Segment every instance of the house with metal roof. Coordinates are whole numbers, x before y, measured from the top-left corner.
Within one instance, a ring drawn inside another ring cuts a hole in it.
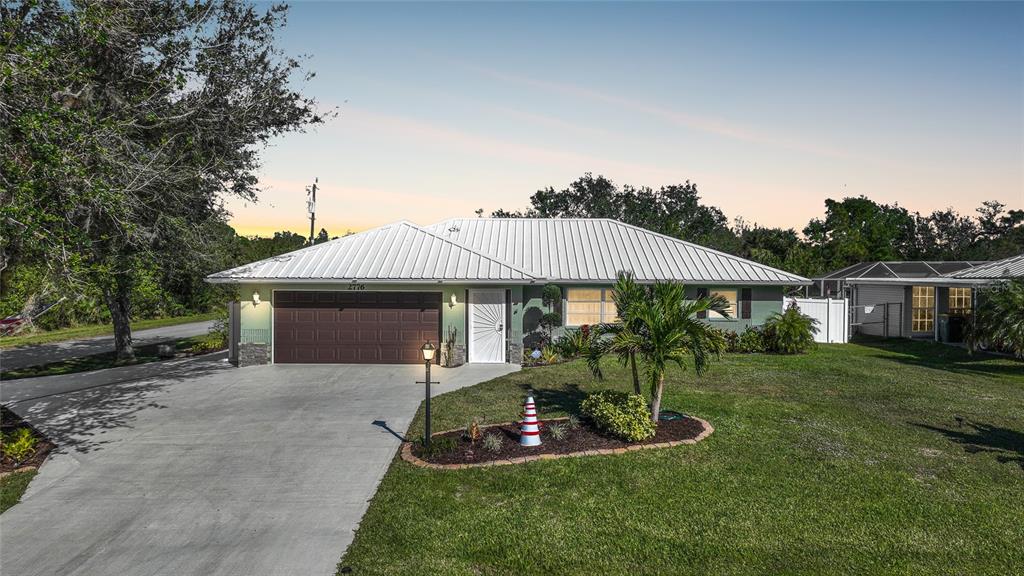
[[[707,321],[738,332],[761,323],[773,312],[781,311],[785,287],[807,285],[811,281],[791,273],[609,219],[472,219],[451,219],[428,226],[401,221],[211,275],[206,281],[237,285],[240,297],[233,305],[232,345],[237,347],[239,363],[411,363],[421,361],[420,348],[426,340],[439,344],[446,362],[521,362],[523,351],[539,344],[541,316],[552,311],[561,315],[563,330],[612,321],[617,317],[610,289],[619,271],[630,271],[639,282],[673,281],[686,283],[690,295],[722,295],[731,305],[729,317],[711,317]],[[560,287],[561,301],[546,305],[542,293],[548,284]]]
[[[850,301],[850,325],[853,333],[887,337],[927,338],[938,341],[959,342],[963,340],[963,326],[972,312],[979,279],[961,277],[990,263],[981,261],[876,261],[855,264],[812,280],[813,290],[823,297],[846,298]]]

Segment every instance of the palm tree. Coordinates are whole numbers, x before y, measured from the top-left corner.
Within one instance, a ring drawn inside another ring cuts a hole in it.
[[[640,327],[639,354],[645,365],[646,375],[651,387],[651,418],[656,425],[659,417],[666,370],[669,363],[673,363],[685,369],[687,359],[692,357],[695,372],[700,376],[706,372],[712,359],[724,350],[725,344],[722,334],[709,324],[698,319],[699,314],[712,311],[728,318],[728,302],[721,296],[703,297],[688,301],[685,297],[685,290],[682,284],[667,282],[658,282],[650,290],[648,296],[630,309]]]
[[[634,280],[632,273],[621,271],[617,275],[617,280],[612,289],[612,298],[617,310],[618,322],[600,324],[594,327],[592,345],[587,354],[587,363],[593,374],[599,378],[604,378],[600,366],[600,358],[607,354],[615,354],[622,366],[630,366],[635,394],[642,395],[636,359],[642,343],[641,326],[631,312],[632,308],[647,297],[647,291]]]
[[[603,324],[598,326],[594,342],[587,355],[587,363],[593,373],[601,379],[600,360],[603,355],[615,354],[623,365],[631,365],[635,394],[642,395],[637,367],[637,356],[645,363],[645,376],[651,386],[651,416],[654,423],[658,422],[666,368],[672,362],[684,368],[686,359],[692,356],[697,375],[705,374],[712,358],[724,350],[726,344],[720,333],[709,324],[698,319],[701,314],[712,310],[728,318],[728,302],[721,296],[686,299],[684,285],[675,283],[657,283],[648,289],[638,285],[628,273],[620,273],[612,292],[621,322],[614,324]]]
[[[989,288],[980,290],[977,299],[975,316],[969,326],[967,342],[970,350],[975,350],[983,344],[997,346],[1013,353],[1019,358],[1024,358],[1024,280],[1013,280],[998,283]]]

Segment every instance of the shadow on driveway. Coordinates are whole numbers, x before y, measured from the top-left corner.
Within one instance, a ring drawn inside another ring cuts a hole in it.
[[[227,353],[218,353],[177,361],[159,362],[83,373],[6,381],[0,384],[0,400],[7,408],[27,421],[39,427],[60,451],[91,452],[110,441],[99,440],[101,435],[109,431],[132,426],[135,414],[144,409],[150,408],[163,409],[162,405],[152,400],[160,390],[176,383],[205,376],[231,367],[223,360]]]

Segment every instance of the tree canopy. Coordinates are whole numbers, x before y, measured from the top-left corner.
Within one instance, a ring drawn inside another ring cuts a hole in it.
[[[131,293],[140,280],[139,270],[156,270],[159,275],[194,278],[189,267],[203,267],[216,251],[205,249],[227,217],[222,201],[227,195],[256,200],[259,153],[271,138],[321,121],[314,102],[292,87],[295,74],[307,78],[297,60],[282,53],[274,42],[275,33],[285,22],[286,7],[277,5],[261,10],[238,1],[197,2],[182,0],[115,3],[72,3],[44,0],[3,6],[0,90],[0,179],[4,196],[0,214],[5,230],[2,241],[4,263],[33,262],[45,267],[50,282],[95,287],[102,292],[115,326],[115,339],[120,357],[132,355],[129,321],[132,311]]]

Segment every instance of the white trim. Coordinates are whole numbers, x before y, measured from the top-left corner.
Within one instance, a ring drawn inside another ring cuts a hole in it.
[[[505,297],[506,290],[497,288],[481,289],[467,288],[468,293],[468,297],[465,308],[465,313],[468,320],[467,324],[468,328],[466,336],[467,363],[494,364],[502,364],[507,363],[505,359],[508,353],[509,327],[505,325],[508,318],[508,308],[509,304]],[[502,312],[501,316],[502,328],[501,332],[503,344],[502,349],[501,359],[484,361],[474,360],[473,343],[473,320],[472,307],[475,305],[474,300],[474,293],[487,293],[487,292],[500,294],[501,300]]]

